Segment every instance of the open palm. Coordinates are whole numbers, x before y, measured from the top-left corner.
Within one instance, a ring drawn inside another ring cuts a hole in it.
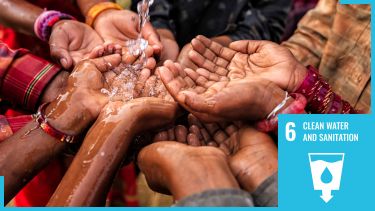
[[[293,92],[304,78],[305,72],[304,73],[305,68],[297,61],[288,49],[277,44],[267,41],[239,41],[231,43],[229,48],[225,47],[203,36],[199,36],[191,41],[194,51],[190,52],[189,57],[197,66],[219,74],[224,76],[227,75],[232,78],[243,77],[243,74],[258,76],[263,79],[271,81],[278,85],[281,88],[290,92]]]
[[[206,122],[226,121],[235,120],[258,120],[266,117],[272,110],[282,99],[285,95],[283,91],[276,85],[271,82],[258,77],[254,77],[246,71],[238,72],[234,78],[234,74],[230,77],[224,76],[201,68],[196,71],[187,68],[184,71],[179,64],[168,61],[159,69],[160,76],[168,91],[177,102],[200,119]],[[228,76],[231,72],[227,72]]]

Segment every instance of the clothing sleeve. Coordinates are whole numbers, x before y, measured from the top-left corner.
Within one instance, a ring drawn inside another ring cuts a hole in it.
[[[297,59],[298,60],[305,65],[311,65],[319,68],[323,52],[327,42],[333,23],[336,11],[337,0],[320,0],[315,8],[309,11],[301,20],[298,25],[297,29],[290,39],[281,44],[289,48]]]
[[[62,68],[43,59],[33,55],[24,49],[12,50],[5,44],[0,42],[0,96],[2,100],[10,101],[13,105],[22,107],[24,109],[33,111],[36,108],[43,91],[51,80]]]
[[[252,196],[254,200],[255,206],[268,207],[277,207],[278,205],[278,173],[276,173],[270,177],[263,182],[252,195]]]
[[[219,189],[217,190],[210,190],[200,193],[189,196],[177,202],[174,206],[179,207],[190,207],[197,206],[201,207],[205,206],[216,207],[227,207],[231,206],[238,207],[254,207],[253,201],[249,193],[239,189]]]
[[[175,36],[176,34],[176,30],[175,23],[171,15],[173,7],[173,0],[155,0],[153,4],[150,9],[150,20],[153,26],[157,29],[167,29],[171,31]]]
[[[291,0],[256,0],[250,1],[246,4],[243,8],[235,25],[234,30],[231,30],[223,34],[230,37],[233,41],[242,40],[270,40],[275,42],[279,42],[284,31],[285,27],[285,22],[287,18],[289,12],[291,8]]]
[[[33,120],[32,116],[30,115],[25,115],[21,116],[13,117],[8,118],[2,115],[0,115],[0,142],[11,136],[28,123]]]

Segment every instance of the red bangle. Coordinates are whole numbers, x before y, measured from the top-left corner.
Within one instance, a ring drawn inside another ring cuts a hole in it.
[[[311,66],[307,66],[308,72],[306,77],[300,86],[296,91],[296,93],[300,93],[306,97],[308,103],[306,109],[308,111],[312,113],[329,114],[341,114],[339,113],[345,114],[352,113],[350,114],[359,113],[346,101],[342,100],[340,96],[334,93],[330,85],[319,75],[318,70]]]
[[[73,135],[69,135],[62,132],[56,129],[48,123],[48,122],[45,116],[45,110],[49,103],[45,103],[40,106],[36,115],[34,116],[36,121],[39,125],[42,130],[49,135],[61,141],[62,142],[71,143],[69,144],[75,143],[75,142],[77,139],[77,137]]]
[[[279,112],[278,114],[301,114],[305,113],[305,109],[307,102],[306,98],[302,95],[297,93],[293,93],[288,96],[290,96],[295,99],[294,100],[289,106]],[[273,132],[271,131],[277,132],[278,126],[278,118],[276,114],[274,117],[268,120],[263,120],[257,123],[256,126],[257,129],[262,132]]]

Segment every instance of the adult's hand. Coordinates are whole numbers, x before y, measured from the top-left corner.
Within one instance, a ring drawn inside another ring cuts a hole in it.
[[[68,134],[73,135],[77,135],[81,132],[95,120],[103,107],[108,103],[108,96],[101,93],[101,89],[108,87],[103,74],[108,71],[113,67],[119,65],[121,61],[121,57],[118,53],[112,55],[95,59],[87,60],[78,63],[68,79],[64,94],[62,94],[47,107],[46,112],[47,118],[51,125]]]
[[[160,64],[162,64],[167,60],[169,60],[176,61],[179,54],[179,47],[172,32],[167,29],[157,29],[157,32],[160,37],[160,40],[163,46],[163,49],[161,53],[160,60]]]
[[[202,143],[208,144],[207,140],[212,141],[229,156],[229,163],[233,173],[237,180],[246,191],[253,192],[269,177],[276,173],[278,169],[277,147],[271,137],[264,133],[260,132],[248,125],[238,125],[222,123],[205,124],[201,122],[197,118],[192,115],[189,115],[189,131],[192,131],[195,137],[199,137]],[[210,146],[216,146],[211,144]]]
[[[184,71],[179,64],[168,61],[158,69],[160,76],[168,91],[177,102],[200,119],[206,122],[246,120],[251,121],[263,119],[284,99],[285,93],[278,86],[271,82],[255,76],[243,70],[234,72],[221,68],[226,74],[220,74],[206,70],[201,68],[196,71],[187,68]]]
[[[51,55],[54,58],[66,69],[68,69],[79,62],[84,59],[89,59],[98,57],[103,56],[106,52],[107,54],[116,53],[121,53],[121,46],[111,45],[113,44],[104,45],[102,38],[90,27],[86,24],[71,20],[63,20],[56,23],[53,27],[51,35],[49,40]]]
[[[199,36],[195,39],[193,39],[191,43],[194,51],[189,54],[190,59],[198,66],[219,74],[224,75],[229,71],[229,76],[233,74],[233,77],[245,71],[247,75],[253,75],[272,82],[276,84],[281,88],[289,92],[295,91],[306,76],[306,68],[296,60],[290,51],[286,48],[270,41],[259,41],[247,40],[234,42],[229,45],[229,48],[223,46],[203,36]]]
[[[113,43],[118,44],[124,46],[127,40],[132,39],[137,39],[140,32],[138,30],[139,19],[137,14],[131,11],[127,10],[114,10],[110,9],[112,10],[107,10],[99,14],[94,23],[93,22],[93,27],[104,40],[107,43]],[[141,33],[143,38],[147,40],[154,50],[154,54],[160,55],[162,49],[162,45],[156,32],[152,27],[151,23],[147,22],[144,27]]]

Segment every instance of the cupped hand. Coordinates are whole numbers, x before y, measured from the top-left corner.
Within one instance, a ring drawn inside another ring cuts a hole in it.
[[[206,122],[234,121],[241,120],[253,121],[265,118],[285,97],[285,93],[278,86],[271,82],[250,74],[246,71],[238,71],[235,73],[228,71],[224,74],[220,74],[206,70],[201,68],[195,71],[188,69],[183,70],[179,64],[166,61],[163,67],[159,67],[158,71],[165,86],[174,99],[181,105],[200,119]]]
[[[105,44],[100,36],[92,28],[85,24],[77,21],[71,20],[63,20],[56,23],[53,27],[51,35],[49,40],[51,55],[54,58],[66,69],[68,69],[75,65],[79,62],[84,59],[91,59],[108,54],[117,53],[121,53],[121,46],[117,45],[109,44]]]
[[[126,41],[132,39],[137,39],[140,32],[138,28],[139,23],[139,19],[137,14],[131,11],[127,10],[106,10],[99,15],[95,20],[93,27],[106,43],[113,43],[125,46]],[[154,50],[154,54],[159,55],[162,49],[162,45],[156,32],[152,27],[151,23],[147,22],[144,27],[141,33],[143,38],[148,41]]]
[[[277,147],[272,139],[269,135],[258,131],[251,126],[242,124],[243,125],[225,123],[215,124],[205,124],[199,121],[200,120],[192,115],[189,115],[189,131],[193,131],[195,137],[200,137],[203,143],[215,142],[217,147],[223,150],[229,157],[229,161],[233,174],[244,189],[250,192],[254,192],[266,179],[276,173],[278,169],[278,154]],[[210,142],[205,141],[205,139],[210,140]],[[211,144],[210,146],[216,146]]]
[[[195,51],[190,52],[189,57],[196,65],[209,71],[224,75],[229,71],[229,76],[235,77],[245,71],[247,75],[253,75],[276,84],[281,88],[289,92],[295,91],[304,79],[306,75],[306,69],[303,65],[299,63],[288,49],[275,43],[268,41],[257,41],[249,40],[237,41],[230,44],[228,48],[221,45],[203,36],[198,36],[190,42],[194,50]]]
[[[108,86],[104,78],[103,72],[104,73],[108,71],[113,67],[119,65],[121,61],[121,57],[118,53],[112,55],[95,59],[87,60],[78,63],[69,77],[65,88],[65,93],[59,95],[58,98],[50,103],[46,110],[46,115],[50,123],[57,128],[62,131],[72,135],[76,135],[83,131],[85,128],[97,118],[101,110],[108,103],[108,97],[101,92],[101,89]]]

